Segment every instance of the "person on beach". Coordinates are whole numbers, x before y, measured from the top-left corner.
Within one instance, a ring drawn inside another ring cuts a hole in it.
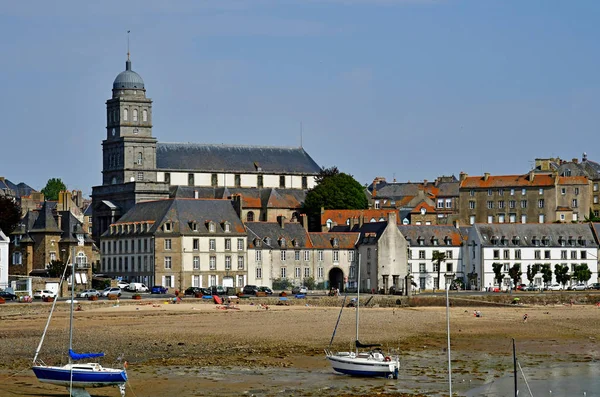
[[[528,314],[524,314],[523,317],[523,321],[524,323],[527,322],[528,318]]]

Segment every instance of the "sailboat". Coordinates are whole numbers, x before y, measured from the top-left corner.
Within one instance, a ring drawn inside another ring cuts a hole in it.
[[[326,356],[335,371],[348,375],[366,377],[383,377],[397,379],[399,371],[399,355],[388,355],[384,354],[379,344],[364,344],[359,341],[360,271],[361,257],[359,253],[358,261],[357,296],[355,309],[356,317],[356,326],[355,351],[345,351],[333,353],[328,349],[325,350]],[[329,347],[331,347],[338,323],[336,324],[333,333]],[[370,349],[361,351],[358,349]]]
[[[55,384],[67,387],[70,396],[85,397],[91,396],[84,388],[90,388],[112,386],[118,386],[120,391],[121,397],[125,397],[125,385],[127,381],[127,376],[126,369],[107,368],[102,366],[98,363],[77,363],[78,360],[100,357],[104,356],[104,353],[88,353],[78,354],[73,349],[73,331],[74,291],[74,264],[66,265],[59,285],[59,289],[65,277],[66,269],[72,265],[71,280],[70,315],[69,336],[69,358],[68,363],[63,366],[56,366],[46,365],[42,360],[38,358],[57,300],[54,300],[42,337],[34,355],[32,370],[40,382]]]

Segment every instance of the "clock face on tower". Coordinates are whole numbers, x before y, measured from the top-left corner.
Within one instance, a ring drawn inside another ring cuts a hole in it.
[[[115,128],[112,128],[112,136],[115,136],[116,132]]]

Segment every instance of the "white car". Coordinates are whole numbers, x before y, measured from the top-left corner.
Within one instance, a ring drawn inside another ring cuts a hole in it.
[[[103,297],[107,297],[110,295],[117,295],[119,298],[121,295],[121,289],[117,287],[109,287],[102,291],[102,295]]]
[[[79,293],[79,297],[84,298],[90,297],[93,296],[99,297],[100,296],[100,292],[95,289],[87,289]]]
[[[582,291],[586,290],[586,285],[582,283],[577,283],[579,284],[573,285],[570,288],[570,289],[576,291]]]
[[[118,287],[122,289],[127,289],[129,285],[130,284],[124,281],[119,281],[117,284]]]
[[[563,286],[560,284],[550,284],[552,285],[548,285],[547,290],[552,291],[561,291],[563,290]]]
[[[33,295],[33,298],[36,299],[43,299],[47,297],[57,298],[56,297],[56,293],[50,290],[36,290]]]

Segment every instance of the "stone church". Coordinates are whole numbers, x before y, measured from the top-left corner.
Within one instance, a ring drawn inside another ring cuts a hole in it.
[[[236,194],[243,198],[247,220],[256,221],[271,220],[279,214],[295,214],[304,197],[305,191],[315,186],[315,178],[321,169],[302,147],[283,147],[184,143],[160,143],[152,134],[152,101],[147,95],[144,80],[134,71],[128,54],[125,70],[118,74],[113,83],[112,96],[106,103],[106,136],[102,143],[102,185],[94,186],[92,193],[93,224],[92,234],[96,242],[108,228],[137,203],[186,195],[192,198],[228,198]],[[298,208],[277,208],[276,203],[290,203],[282,206]]]

